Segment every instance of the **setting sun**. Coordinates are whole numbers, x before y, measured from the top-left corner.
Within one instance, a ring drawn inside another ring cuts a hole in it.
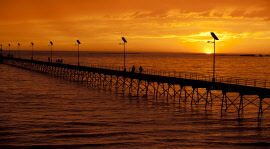
[[[205,52],[205,54],[212,54],[212,52]]]

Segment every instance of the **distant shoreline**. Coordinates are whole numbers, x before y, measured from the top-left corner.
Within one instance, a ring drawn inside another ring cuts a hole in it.
[[[182,52],[159,52],[161,51],[153,52],[145,52],[137,51],[139,52],[132,51],[128,52],[127,50],[126,53],[127,54],[175,54],[192,55],[209,55],[209,56],[213,55],[213,53],[209,54],[205,53],[200,53]],[[264,54],[266,55],[258,54],[251,54],[233,53],[215,53],[216,56],[249,56],[254,57],[252,56],[263,57],[269,57],[270,55],[270,54]],[[123,52],[119,51],[81,51],[79,52],[90,54],[123,54]],[[72,51],[68,50],[56,50],[52,52],[77,52],[76,50]],[[50,52],[50,50],[34,50],[34,53],[38,52]],[[22,52],[31,52],[31,50],[19,50]],[[9,50],[3,50],[0,52],[5,53],[9,51]],[[12,52],[18,52],[18,50],[10,50]]]

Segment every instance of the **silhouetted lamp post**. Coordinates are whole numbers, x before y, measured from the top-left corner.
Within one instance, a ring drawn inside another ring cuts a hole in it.
[[[126,72],[125,59],[126,55],[125,57],[125,43],[127,43],[126,39],[123,37],[122,36],[123,43],[120,43],[120,45],[123,44],[124,46],[124,71]]]
[[[20,58],[20,43],[18,43],[18,58]]]
[[[211,34],[214,40],[213,42],[212,41],[208,41],[208,43],[213,43],[214,43],[214,48],[213,61],[213,73],[212,82],[215,82],[215,44],[215,40],[219,40],[218,37],[213,33],[215,32],[211,32]]]
[[[48,46],[51,46],[51,55],[50,60],[52,63],[52,49],[53,43],[54,42],[50,41],[50,45]]]
[[[9,48],[9,58],[11,56],[10,47],[12,45],[8,44]]]
[[[31,42],[32,50],[32,55],[31,60],[35,59],[33,57],[33,48],[34,44],[35,43]]]
[[[0,53],[2,57],[2,45],[1,43],[0,45],[1,47],[0,51],[1,53]]]
[[[79,45],[82,43],[78,40],[77,39],[78,47],[78,67],[79,65]]]

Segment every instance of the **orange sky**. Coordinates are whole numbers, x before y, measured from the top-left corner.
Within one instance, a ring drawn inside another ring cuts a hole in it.
[[[7,49],[7,45],[11,43],[11,49],[17,49],[17,44],[21,43],[21,49],[31,50],[30,43],[34,41],[36,50],[51,50],[48,46],[50,41],[54,42],[53,50],[76,50],[76,40],[79,39],[81,43],[80,50],[103,51],[122,51],[124,47],[119,45],[122,35],[126,38],[128,42],[126,46],[128,51],[185,52],[204,52],[213,51],[213,44],[206,42],[212,39],[210,32],[215,32],[220,39],[217,43],[217,52],[222,53],[253,53],[270,54],[270,0],[179,0],[79,0],[0,0],[1,11],[0,16],[1,20],[0,25],[0,44],[3,44],[3,50]]]

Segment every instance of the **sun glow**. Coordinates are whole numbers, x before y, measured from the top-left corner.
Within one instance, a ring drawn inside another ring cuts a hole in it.
[[[270,32],[269,28],[270,24],[270,9],[269,0],[256,0],[256,3],[246,0],[238,0],[237,2],[225,0],[213,3],[213,0],[207,0],[203,1],[197,0],[190,1],[180,0],[132,0],[127,3],[123,0],[81,0],[79,2],[72,0],[65,0],[64,6],[62,1],[44,0],[1,0],[0,27],[0,31],[1,37],[0,42],[3,46],[3,49],[9,49],[8,44],[15,45],[19,42],[21,45],[20,49],[31,50],[30,42],[34,42],[37,50],[51,50],[48,46],[48,41],[53,41],[55,50],[76,50],[74,45],[78,39],[84,43],[79,51],[122,51],[122,48],[117,43],[121,42],[121,37],[125,36],[129,42],[128,47],[128,51],[145,52],[187,52],[202,53],[211,55],[214,51],[214,44],[210,32],[214,32],[220,40],[216,41],[216,53],[239,53],[270,54],[269,46]],[[10,46],[12,50],[18,48]]]

